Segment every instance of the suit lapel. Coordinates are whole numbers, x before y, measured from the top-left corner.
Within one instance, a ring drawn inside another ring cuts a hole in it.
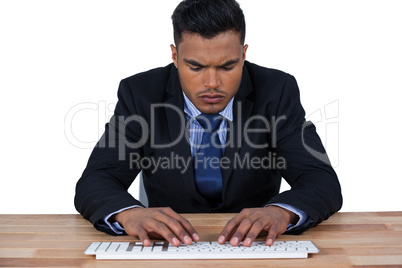
[[[186,157],[191,155],[189,144],[186,144],[186,140],[185,136],[183,132],[183,128],[186,124],[184,113],[184,101],[183,97],[181,93],[181,89],[180,84],[178,80],[178,74],[174,67],[172,67],[167,86],[167,94],[165,100],[165,112],[167,120],[170,138],[171,141],[177,149],[179,151],[175,151],[180,155]]]
[[[186,122],[184,110],[184,101],[178,75],[177,69],[172,65],[172,68],[167,86],[167,93],[165,101],[166,106],[165,111],[170,138],[171,142],[174,144],[171,151],[183,158],[186,163],[191,159],[191,162],[188,167],[184,172],[180,172],[183,182],[187,189],[193,193],[195,198],[204,204],[207,201],[197,192],[194,177],[194,168],[191,153],[190,143],[186,134]]]
[[[227,140],[227,146],[225,149],[224,158],[230,159],[231,163],[228,168],[222,169],[223,187],[223,195],[224,197],[226,186],[228,185],[230,176],[233,170],[236,154],[238,154],[240,150],[242,144],[244,140],[243,127],[251,115],[254,103],[247,98],[252,92],[252,86],[248,72],[246,67],[244,66],[241,84],[237,93],[234,100],[233,109],[233,120],[232,124],[228,123]]]

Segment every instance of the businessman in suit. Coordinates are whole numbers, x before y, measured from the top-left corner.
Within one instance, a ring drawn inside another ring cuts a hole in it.
[[[228,222],[218,238],[219,243],[229,242],[236,247],[241,241],[248,247],[263,230],[267,233],[266,244],[271,245],[279,234],[286,232],[298,234],[321,222],[340,209],[342,202],[340,186],[336,175],[330,164],[313,124],[305,121],[305,114],[300,102],[298,86],[293,76],[280,71],[262,67],[246,61],[245,28],[244,14],[235,0],[183,0],[172,15],[175,45],[171,45],[173,64],[135,75],[121,81],[118,92],[118,101],[114,115],[106,126],[104,134],[91,154],[88,164],[76,187],[75,205],[78,211],[99,230],[112,234],[126,234],[138,237],[145,245],[149,245],[151,237],[163,238],[175,245],[182,243],[188,244],[199,239],[196,231],[187,220],[177,213],[238,212],[236,216]],[[126,191],[140,171],[142,173],[150,207],[145,207]],[[280,182],[282,177],[290,184],[291,190],[279,194]]]

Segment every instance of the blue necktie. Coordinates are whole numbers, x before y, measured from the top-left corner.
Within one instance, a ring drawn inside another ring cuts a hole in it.
[[[202,140],[199,150],[195,155],[195,180],[198,191],[202,195],[212,203],[216,205],[221,203],[222,195],[222,174],[220,166],[220,161],[222,157],[222,152],[221,145],[217,131],[222,120],[222,116],[214,114],[202,114],[197,117],[197,120],[204,129]]]

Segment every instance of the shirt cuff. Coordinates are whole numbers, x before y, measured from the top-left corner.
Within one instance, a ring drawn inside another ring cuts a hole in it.
[[[306,213],[303,211],[292,206],[287,204],[277,203],[272,203],[266,206],[274,205],[283,208],[292,212],[299,216],[299,220],[298,221],[295,225],[291,223],[288,224],[287,231],[288,231],[294,228],[298,227],[304,223],[308,217]]]
[[[113,212],[105,217],[104,216],[104,221],[111,230],[117,234],[123,234],[124,230],[124,228],[117,222],[110,222],[109,219],[112,216],[123,211],[133,208],[138,207],[143,207],[141,206],[136,205],[128,207],[119,210],[115,212]]]

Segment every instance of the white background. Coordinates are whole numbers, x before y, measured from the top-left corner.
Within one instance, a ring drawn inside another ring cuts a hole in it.
[[[0,1],[0,100],[1,132],[0,213],[76,213],[73,204],[75,185],[86,165],[91,149],[103,130],[103,126],[111,115],[117,99],[116,94],[119,81],[126,76],[171,63],[170,45],[173,41],[170,17],[179,0],[121,1]],[[401,33],[402,19],[400,1],[294,1],[240,0],[247,22],[248,60],[265,66],[283,70],[295,76],[298,81],[303,105],[309,118],[315,122],[341,182],[344,198],[343,211],[376,211],[401,210],[401,154],[402,150],[401,111],[402,37]]]

